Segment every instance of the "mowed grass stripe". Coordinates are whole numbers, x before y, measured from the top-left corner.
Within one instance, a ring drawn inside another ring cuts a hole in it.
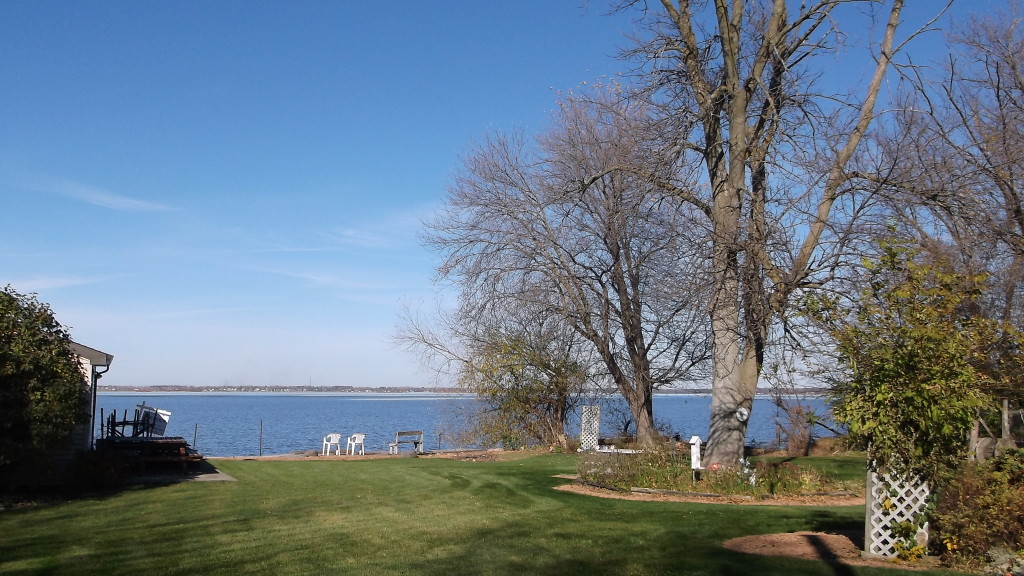
[[[545,455],[500,462],[469,462],[424,458],[401,458],[349,461],[216,461],[217,466],[238,480],[227,483],[190,482],[166,486],[135,488],[107,496],[0,513],[0,574],[420,574],[446,576],[465,574],[814,574],[831,575],[837,572],[826,563],[740,555],[720,548],[724,539],[747,534],[863,526],[863,508],[787,508],[606,500],[552,490],[563,481],[552,475],[575,471],[575,458],[570,455]],[[843,567],[843,574],[894,574],[898,571]]]

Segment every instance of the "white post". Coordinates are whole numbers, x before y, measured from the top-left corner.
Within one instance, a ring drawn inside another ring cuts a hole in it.
[[[699,436],[693,435],[689,441],[691,448],[690,454],[691,456],[691,468],[694,481],[696,481],[698,472],[703,469],[701,465],[701,455],[700,451],[702,442]]]

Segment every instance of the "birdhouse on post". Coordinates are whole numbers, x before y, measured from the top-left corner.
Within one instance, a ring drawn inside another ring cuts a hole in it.
[[[690,453],[691,457],[691,467],[694,481],[699,480],[699,472],[704,469],[701,465],[701,446],[702,442],[699,436],[694,435],[690,438],[689,443],[691,447]]]

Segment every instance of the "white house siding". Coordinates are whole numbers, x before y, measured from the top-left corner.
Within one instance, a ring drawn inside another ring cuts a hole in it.
[[[93,380],[93,363],[86,358],[79,356],[79,360],[83,375],[84,384],[81,389],[80,398],[80,409],[89,416],[84,421],[73,426],[67,444],[54,450],[52,454],[58,471],[64,472],[72,465],[79,454],[92,449],[92,436],[91,432],[94,422],[94,416],[92,412],[92,390],[96,383]]]
[[[72,446],[78,449],[84,450],[88,450],[92,449],[92,432],[95,420],[95,414],[92,413],[93,408],[92,403],[93,389],[97,383],[93,377],[93,364],[89,359],[81,357],[79,359],[82,371],[85,377],[85,385],[82,391],[81,398],[82,408],[88,415],[87,422],[75,426],[72,432]]]
[[[73,347],[77,355],[83,375],[83,385],[80,391],[80,408],[87,416],[84,421],[72,427],[70,438],[65,446],[54,450],[53,457],[59,471],[66,472],[72,465],[80,453],[92,450],[94,437],[93,433],[96,426],[93,399],[94,390],[98,383],[96,367],[108,366],[112,360],[112,356],[94,349],[75,343]],[[89,356],[99,360],[101,364],[95,364]]]

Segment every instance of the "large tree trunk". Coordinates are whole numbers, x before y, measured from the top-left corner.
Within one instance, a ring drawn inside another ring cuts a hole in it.
[[[745,326],[741,319],[744,311],[740,304],[740,278],[738,261],[735,253],[721,243],[715,246],[716,271],[720,274],[711,315],[713,335],[712,364],[712,396],[709,434],[704,462],[730,467],[737,466],[743,457],[748,419],[751,412],[761,366],[761,355],[751,348],[754,341],[750,336],[751,326]]]
[[[731,467],[739,466],[744,454],[746,433],[756,391],[760,367],[754,359],[748,357],[732,365],[734,367],[723,374],[720,369],[729,361],[715,362],[709,435],[706,446],[705,463]]]
[[[640,390],[635,397],[630,407],[636,426],[636,439],[639,444],[647,446],[653,445],[659,439],[654,424],[652,394],[646,390]]]
[[[609,361],[613,379],[616,383],[619,391],[626,401],[636,428],[636,441],[642,445],[653,445],[657,439],[657,435],[654,424],[653,409],[653,388],[650,384],[648,379],[641,376],[637,378],[635,382],[628,379],[623,371],[619,369],[617,364]]]
[[[743,89],[739,68],[740,41],[739,28],[742,21],[742,8],[732,15],[721,1],[717,13],[721,33],[720,46],[725,56],[721,84],[732,97],[721,108],[713,111],[715,119],[707,118],[705,125],[709,135],[715,128],[713,144],[706,149],[705,158],[713,188],[713,241],[712,256],[715,288],[711,311],[713,339],[712,360],[712,401],[706,462],[726,466],[737,466],[743,455],[748,419],[736,417],[739,409],[744,406],[749,414],[760,366],[749,367],[750,357],[746,352],[749,314],[744,307],[744,298],[749,289],[744,283],[752,280],[744,272],[742,260],[751,258],[750,250],[744,250],[744,236],[743,203],[748,194],[747,161],[751,156],[747,120],[749,93]],[[728,129],[720,133],[717,116],[728,115]],[[723,141],[728,143],[728,155],[722,148]]]

